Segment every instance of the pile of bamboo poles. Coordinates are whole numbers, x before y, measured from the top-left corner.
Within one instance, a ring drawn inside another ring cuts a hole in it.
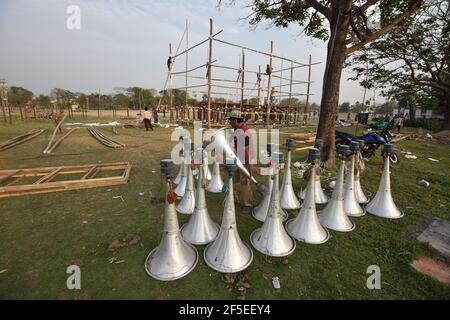
[[[58,145],[77,128],[72,128],[74,129],[71,129],[64,135],[57,140],[57,141],[53,143],[54,137],[56,136],[53,136],[49,143],[47,147],[43,152],[45,154],[51,154]],[[56,132],[57,128],[55,131]]]
[[[13,147],[17,145],[21,144],[38,136],[43,133],[47,129],[34,129],[29,132],[25,134],[11,139],[0,145],[0,152]]]
[[[125,144],[119,142],[110,138],[102,133],[98,130],[96,128],[90,127],[88,130],[94,138],[95,138],[101,143],[106,146],[110,148],[118,148],[125,147]]]

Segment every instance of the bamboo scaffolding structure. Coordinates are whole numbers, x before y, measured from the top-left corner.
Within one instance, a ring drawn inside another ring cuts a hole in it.
[[[210,36],[206,39],[187,49],[175,55],[171,58],[174,59],[183,54],[188,52],[197,47],[207,42],[212,40],[212,39],[224,31],[222,29],[214,34],[211,34],[210,32]]]
[[[300,66],[307,66],[306,64],[290,59],[286,58],[276,55],[271,51],[270,53],[254,49],[237,44],[232,43],[221,39],[214,38],[213,40],[221,43],[240,48],[245,50],[254,52],[259,54],[268,56],[274,58],[294,63]]]
[[[284,68],[286,69],[274,70],[273,73],[275,73],[281,72],[288,71],[292,68]],[[309,67],[309,64],[304,64],[306,65],[298,66],[293,67],[294,70],[299,68],[308,67]],[[315,62],[317,63],[313,63],[310,65],[318,65],[322,63],[320,62]]]

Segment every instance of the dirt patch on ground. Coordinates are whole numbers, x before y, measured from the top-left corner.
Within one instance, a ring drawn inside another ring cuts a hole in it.
[[[430,276],[436,280],[440,282],[445,284],[450,285],[450,265],[443,261],[425,257],[419,259],[412,262],[411,265],[415,270],[423,274]]]
[[[135,245],[140,242],[141,238],[138,236],[129,234],[124,237],[111,241],[108,246],[108,250],[112,251],[121,248],[128,247],[134,245]]]
[[[433,138],[438,142],[443,144],[450,145],[450,130],[446,130],[439,132],[433,135]]]
[[[405,231],[403,233],[402,237],[407,240],[411,241],[415,241],[420,234],[433,222],[433,218],[434,217],[423,214],[421,219],[419,223],[414,226],[409,228]]]

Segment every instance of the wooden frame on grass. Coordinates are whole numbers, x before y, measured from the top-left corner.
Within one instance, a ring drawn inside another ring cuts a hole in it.
[[[128,161],[118,163],[56,167],[4,170],[0,170],[0,184],[7,182],[12,179],[15,179],[4,186],[0,186],[0,198],[33,194],[37,194],[62,191],[118,185],[127,183],[130,175],[131,165]],[[85,173],[82,179],[61,181],[51,181],[58,176],[68,174],[80,174]],[[123,170],[122,175],[110,177],[94,178],[98,173],[104,171],[113,171],[115,170]],[[19,180],[25,177],[39,177],[33,184],[15,185]]]

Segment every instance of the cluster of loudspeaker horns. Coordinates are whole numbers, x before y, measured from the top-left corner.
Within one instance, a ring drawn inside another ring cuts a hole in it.
[[[296,248],[296,240],[311,244],[320,244],[325,242],[331,237],[327,229],[343,232],[352,231],[356,226],[348,217],[362,217],[366,212],[384,218],[399,218],[403,216],[394,203],[390,190],[389,154],[395,150],[391,144],[384,145],[384,168],[378,191],[372,201],[369,201],[362,191],[360,183],[360,167],[354,163],[361,160],[360,148],[363,141],[339,146],[338,155],[341,160],[334,189],[330,199],[326,196],[321,187],[319,170],[320,156],[320,140],[316,141],[316,146],[309,151],[308,162],[310,164],[308,186],[299,196],[303,201],[302,206],[293,189],[291,174],[291,152],[294,141],[288,138],[286,144],[288,150],[281,190],[279,186],[279,171],[284,160],[283,153],[273,151],[274,145],[268,145],[267,154],[270,158],[270,167],[265,170],[268,174],[262,202],[252,210],[252,215],[263,223],[262,227],[254,231],[250,237],[250,242],[255,249],[265,255],[276,257],[289,256]],[[161,281],[175,280],[185,276],[194,269],[198,261],[198,253],[194,245],[207,245],[204,251],[204,260],[209,267],[219,272],[230,273],[242,271],[250,265],[253,259],[253,252],[249,245],[241,240],[237,228],[233,187],[233,175],[236,170],[242,170],[246,173],[236,156],[228,154],[224,168],[228,175],[227,184],[222,181],[218,162],[214,163],[212,175],[209,170],[205,152],[201,147],[193,152],[190,139],[183,139],[183,153],[185,159],[176,178],[172,181],[171,174],[174,168],[172,160],[161,160],[161,171],[166,177],[166,191],[164,231],[160,245],[152,250],[145,261],[145,269],[150,276]],[[221,226],[217,225],[211,218],[206,207],[205,190],[216,193],[224,192],[226,197]],[[197,157],[199,165],[197,172],[197,183],[195,187],[191,163],[191,156]],[[180,229],[177,216],[177,212],[191,215],[189,221]],[[284,224],[288,216],[285,210],[299,209],[298,215]],[[317,213],[316,204],[328,204],[321,212]],[[181,201],[175,206],[176,196],[181,197]],[[174,183],[177,187],[172,189]]]

